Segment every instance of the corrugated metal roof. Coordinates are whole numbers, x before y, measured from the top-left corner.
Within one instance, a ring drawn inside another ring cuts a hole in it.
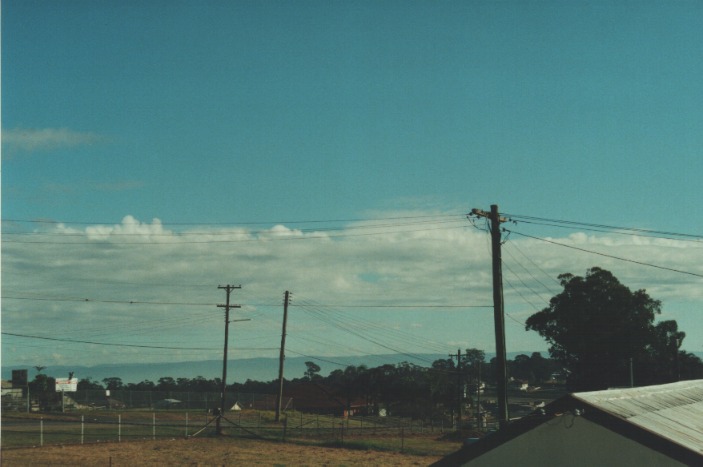
[[[574,393],[572,397],[654,433],[702,454],[703,452],[703,380],[694,380],[654,386],[579,393]]]

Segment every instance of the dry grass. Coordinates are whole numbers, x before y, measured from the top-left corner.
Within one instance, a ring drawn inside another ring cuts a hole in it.
[[[21,466],[142,466],[159,465],[182,466],[247,466],[252,465],[291,466],[426,466],[438,460],[440,456],[418,456],[399,453],[299,445],[295,444],[227,437],[162,440],[121,443],[108,443],[88,445],[56,446],[2,450],[2,467]]]

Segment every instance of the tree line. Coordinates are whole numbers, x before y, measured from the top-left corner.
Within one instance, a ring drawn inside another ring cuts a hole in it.
[[[368,407],[371,413],[378,413],[382,409],[390,414],[422,418],[446,416],[457,412],[460,403],[464,407],[472,406],[483,384],[494,385],[497,366],[496,360],[487,361],[483,350],[473,348],[464,350],[460,363],[451,358],[434,360],[428,367],[406,362],[369,367],[365,365],[352,365],[334,370],[324,377],[321,373],[321,367],[313,361],[306,362],[306,370],[302,376],[284,381],[284,392],[296,386],[315,386],[323,388],[328,396],[347,408],[354,406]],[[138,383],[125,383],[118,377],[108,377],[99,382],[88,377],[78,380],[78,390],[112,390],[115,395],[118,391],[201,392],[220,393],[222,379],[198,376],[194,378],[161,377],[157,381],[145,380]],[[508,369],[513,378],[535,385],[553,382],[560,369],[556,362],[543,356],[538,351],[528,355],[519,355],[508,362]],[[279,380],[263,381],[248,380],[243,383],[234,383],[227,385],[227,393],[234,394],[254,393],[261,394],[277,394]],[[54,378],[39,373],[30,384],[30,394],[53,393]]]

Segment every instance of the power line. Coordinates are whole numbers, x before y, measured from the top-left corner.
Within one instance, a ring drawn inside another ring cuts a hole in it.
[[[517,235],[538,240],[560,246],[584,252],[610,258],[641,265],[669,271],[699,277],[703,277],[703,274],[696,273],[667,267],[630,259],[607,254],[577,247],[530,235],[514,231],[509,231]]]
[[[556,278],[549,274],[533,260],[523,252],[521,248],[519,248],[518,244],[514,242],[510,242],[506,245],[513,247],[537,269],[545,275],[545,276],[558,285],[561,285],[559,281]],[[552,294],[555,292],[553,291],[539,280],[535,278],[546,290]]]
[[[306,220],[250,221],[213,223],[199,222],[161,222],[161,225],[170,226],[224,226],[247,225],[263,225],[296,224],[328,223],[347,222],[385,221],[390,220],[421,219],[463,216],[463,214],[434,214],[432,215],[406,216],[400,216],[377,218],[350,218],[346,219]],[[116,225],[112,222],[99,222],[95,221],[91,222],[79,221],[62,221],[46,219],[2,219],[2,223],[9,223],[52,224],[56,225],[60,224],[71,225]]]
[[[92,341],[80,340],[64,338],[56,338],[7,332],[3,332],[0,334],[9,336],[33,339],[53,341],[85,344],[105,346],[124,347],[175,350],[190,350],[207,351],[220,350],[219,348],[209,347],[185,347],[159,346],[135,344],[129,344],[111,343]],[[229,350],[278,350],[278,347],[238,347]]]
[[[109,300],[86,298],[62,298],[40,297],[28,297],[8,296],[4,295],[3,299],[38,301],[70,302],[87,303],[100,303],[137,305],[163,305],[186,306],[195,306],[199,307],[210,306],[215,306],[211,303],[175,302],[155,301],[121,300]],[[383,304],[365,304],[361,305],[347,304],[343,305],[339,304],[318,304],[317,306],[323,307],[344,308],[380,309],[384,308],[405,309],[430,309],[434,308],[443,309],[484,308],[492,308],[492,305],[458,305],[452,304],[448,305],[422,304],[389,305]],[[247,306],[258,307],[269,307],[280,306],[277,304],[255,303],[251,303]],[[290,306],[305,306],[300,304],[291,303]]]
[[[401,234],[432,231],[456,229],[464,229],[466,225],[461,225],[454,227],[445,227],[405,230],[398,230],[362,233],[357,233],[333,235],[316,235],[290,236],[280,236],[249,238],[245,239],[215,240],[201,240],[197,241],[183,240],[178,239],[178,235],[168,237],[176,241],[170,242],[154,242],[149,240],[147,235],[145,241],[127,242],[123,241],[117,242],[110,242],[103,240],[59,242],[55,241],[28,241],[4,240],[4,243],[19,244],[39,244],[62,245],[108,245],[116,247],[127,245],[173,246],[188,244],[209,244],[232,243],[246,243],[266,241],[270,242],[285,241],[299,241],[344,238],[374,236],[396,234]]]
[[[6,296],[6,295],[2,297],[5,299],[38,301],[68,302],[91,303],[127,304],[132,305],[157,305],[192,306],[202,307],[207,306],[215,306],[211,303],[200,303],[176,302],[156,301],[156,302],[132,300],[112,300],[83,298],[58,298],[36,297],[28,297]]]
[[[589,223],[565,220],[561,220],[514,214],[503,213],[504,216],[508,217],[510,221],[517,222],[530,223],[538,225],[544,225],[558,227],[568,226],[589,227],[595,229],[607,229],[605,230],[596,230],[602,232],[606,231],[614,233],[634,232],[628,235],[637,235],[634,233],[647,234],[654,234],[652,235],[643,235],[650,237],[657,235],[662,235],[680,237],[685,237],[699,240],[703,240],[703,235],[697,234],[682,233],[667,231],[662,231],[649,229],[628,227],[615,226],[604,224]],[[548,222],[551,224],[541,224],[537,222],[529,222],[534,221]]]
[[[523,271],[527,273],[534,281],[541,285],[551,294],[554,293],[548,288],[538,279],[533,275],[531,271],[527,268],[510,253],[510,250],[504,249],[506,252],[517,265],[521,267]],[[509,269],[512,274],[519,279],[522,284],[536,295],[540,297],[541,300],[544,300],[540,293],[534,290],[528,285],[523,280],[517,273],[516,274],[504,260],[503,262],[504,266]]]
[[[354,326],[350,326],[348,323],[340,322],[338,318],[336,319],[321,312],[321,310],[317,310],[311,307],[305,307],[303,310],[320,320],[336,328],[353,335],[361,339],[396,353],[408,356],[408,357],[422,361],[427,361],[426,359],[390,346],[378,339],[371,337],[353,329]],[[368,322],[363,324],[368,326]]]
[[[123,237],[137,237],[141,236],[158,237],[215,236],[250,235],[273,235],[281,233],[268,229],[263,230],[196,231],[174,232],[168,230],[160,232],[122,232],[118,231],[100,232],[76,231],[62,232],[58,231],[10,232],[1,232],[6,236],[46,236],[69,237],[83,237],[87,235]],[[419,222],[395,223],[372,223],[359,225],[336,227],[329,227],[302,229],[295,229],[292,231],[303,233],[324,232],[364,230],[391,227],[400,227],[424,225],[431,224],[435,225],[438,224],[463,223],[464,219],[456,219],[452,220],[427,220]],[[125,224],[118,224],[112,227],[122,228]],[[140,226],[149,227],[154,225],[153,224],[141,224]]]
[[[178,350],[216,350],[215,348],[193,347],[181,347],[159,346],[132,344],[107,343],[101,342],[70,339],[55,338],[43,336],[30,335],[6,332],[2,332],[1,334],[10,336],[26,338],[30,338],[44,340],[64,342],[88,344],[106,346],[127,347],[159,349]]]

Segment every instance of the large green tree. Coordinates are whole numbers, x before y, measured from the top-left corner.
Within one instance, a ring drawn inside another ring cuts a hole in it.
[[[548,341],[550,356],[560,362],[569,372],[568,382],[571,390],[589,390],[628,385],[630,381],[630,365],[644,370],[653,358],[652,347],[660,342],[653,322],[661,309],[661,302],[653,299],[643,290],[632,291],[624,285],[609,271],[595,267],[588,270],[584,277],[564,273],[558,277],[564,290],[550,300],[549,306],[529,317],[526,323],[526,329],[536,331]],[[646,375],[648,380],[652,380],[651,375]],[[645,375],[639,374],[641,380]]]

